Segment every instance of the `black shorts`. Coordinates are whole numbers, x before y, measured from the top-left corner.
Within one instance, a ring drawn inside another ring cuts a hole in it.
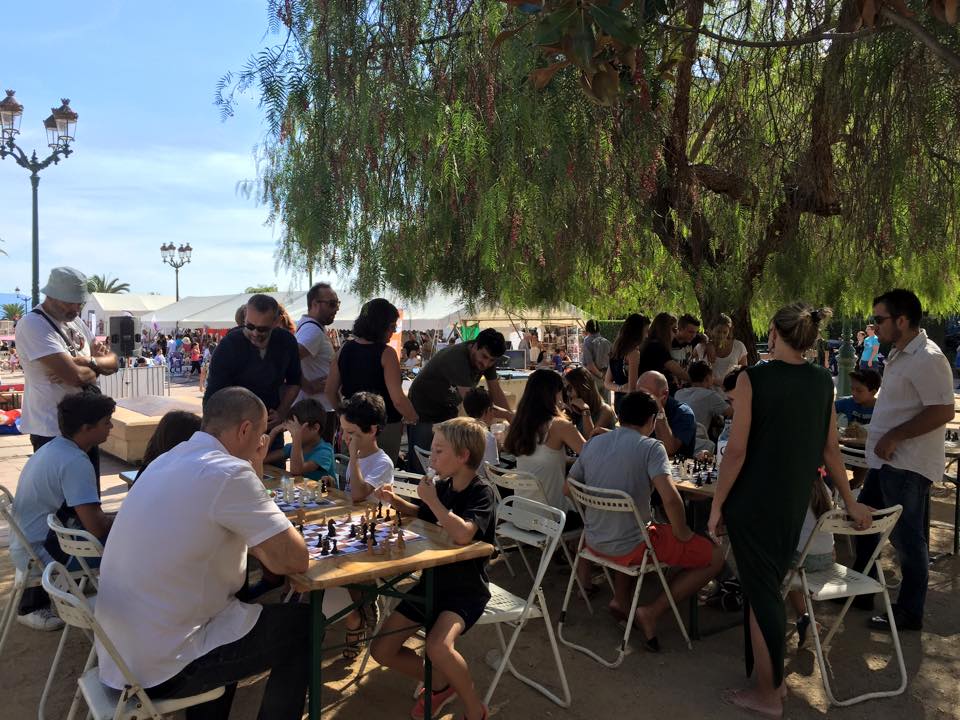
[[[475,595],[449,594],[440,595],[435,592],[433,606],[434,622],[442,611],[449,611],[459,616],[464,622],[465,626],[462,634],[464,634],[479,620],[483,613],[489,598]],[[397,606],[396,611],[413,622],[424,626],[428,632],[432,629],[432,624],[426,625],[424,607],[420,603],[404,600]],[[409,592],[413,595],[425,596],[425,591],[422,579]]]

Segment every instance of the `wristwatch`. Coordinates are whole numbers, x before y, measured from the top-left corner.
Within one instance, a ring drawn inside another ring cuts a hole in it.
[[[660,410],[662,411],[659,411],[656,417],[656,421],[662,421],[666,420],[666,416],[664,411]]]
[[[99,365],[95,357],[90,357],[88,363],[87,362],[88,367],[98,375],[100,374],[100,370]]]

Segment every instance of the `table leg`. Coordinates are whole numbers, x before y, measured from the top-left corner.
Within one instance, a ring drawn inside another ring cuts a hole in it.
[[[425,627],[432,627],[434,610],[433,601],[433,594],[434,572],[433,568],[427,568],[423,570],[424,589],[425,587],[424,609]],[[424,718],[432,718],[432,663],[425,649],[424,654]]]
[[[310,593],[311,617],[311,662],[309,692],[309,720],[320,720],[321,715],[322,661],[322,646],[325,633],[326,619],[323,613],[323,606],[324,590],[315,590]]]

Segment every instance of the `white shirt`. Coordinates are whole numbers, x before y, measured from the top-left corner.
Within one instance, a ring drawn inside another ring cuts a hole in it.
[[[245,581],[247,548],[261,543],[292,526],[269,496],[248,462],[230,455],[216,438],[201,431],[153,461],[137,481],[122,504],[105,547],[95,614],[135,677],[147,688],[168,680],[194,660],[249,633],[259,618],[261,605],[242,603],[234,597]],[[101,682],[120,690],[126,683],[115,663],[97,642]]]
[[[495,436],[490,430],[486,430],[486,445],[483,460],[495,466],[499,465],[499,447]]]
[[[325,329],[314,319],[307,315],[303,315],[297,323],[296,339],[299,345],[305,348],[310,354],[300,359],[302,375],[305,379],[313,381],[325,378],[329,375],[331,363],[335,355],[333,346],[326,334]],[[328,412],[333,411],[323,392],[314,395],[310,395],[301,390],[297,398],[298,401],[308,397],[319,401]]]
[[[944,426],[940,426],[928,433],[900,442],[890,460],[883,460],[875,454],[876,444],[887,432],[919,414],[925,407],[954,404],[953,378],[950,364],[938,346],[922,331],[902,350],[892,349],[887,360],[882,384],[868,429],[866,456],[869,468],[879,469],[886,464],[901,469],[918,473],[932,481],[942,479],[945,463]]]
[[[717,356],[713,364],[714,379],[717,384],[721,384],[726,375],[737,365],[739,361],[747,352],[744,344],[740,341],[735,339],[732,343],[731,349],[728,355],[724,357]]]
[[[392,482],[394,466],[390,458],[381,448],[374,453],[364,458],[358,458],[358,465],[360,473],[366,483],[375,489],[384,484]],[[347,473],[347,479],[352,478],[352,459],[348,462]]]
[[[21,432],[50,438],[60,434],[57,417],[57,404],[66,395],[79,392],[79,388],[51,381],[49,373],[41,358],[60,353],[70,354],[70,348],[46,319],[35,312],[28,312],[18,321],[15,334],[16,344],[24,374],[25,384],[21,421]],[[70,341],[76,353],[81,356],[90,357],[94,338],[89,329],[79,318],[62,324],[50,318]]]
[[[818,531],[814,536],[808,555],[825,555],[833,553],[834,545],[834,539],[832,533]],[[819,518],[815,515],[810,507],[808,507],[802,528],[798,545],[796,549],[798,553],[802,552],[811,536]]]

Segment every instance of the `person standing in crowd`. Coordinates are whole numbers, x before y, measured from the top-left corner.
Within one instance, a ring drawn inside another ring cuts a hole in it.
[[[336,408],[328,399],[325,392],[331,364],[335,356],[334,348],[327,334],[327,327],[334,321],[340,306],[340,301],[337,294],[328,283],[322,282],[314,285],[307,293],[307,312],[297,321],[296,334],[302,371],[301,390],[296,401],[308,398],[318,400],[328,413],[334,412]]]
[[[32,448],[36,451],[59,434],[57,408],[59,401],[67,395],[79,392],[86,386],[96,385],[98,376],[113,374],[118,370],[118,358],[104,345],[97,342],[79,315],[88,296],[87,277],[73,267],[56,267],[51,270],[47,283],[41,290],[45,296],[44,301],[20,319],[15,330],[16,344],[25,377],[25,386],[21,419],[21,432],[29,434]],[[99,483],[99,449],[94,444],[88,451]]]
[[[239,679],[270,670],[258,717],[294,720],[302,717],[310,669],[309,606],[299,603],[261,605],[243,603],[234,596],[243,584],[248,551],[271,571],[280,575],[306,572],[309,560],[304,540],[265,491],[258,475],[266,450],[267,410],[259,398],[243,387],[228,387],[207,398],[201,430],[152,462],[122,505],[103,555],[95,615],[129,668],[153,699],[186,697],[226,685],[224,695],[188,712],[191,717],[227,719]],[[127,681],[110,655],[97,642],[100,681],[110,688],[123,689]],[[247,321],[269,328],[263,311],[248,305]]]
[[[60,435],[42,446],[26,463],[19,478],[14,505],[14,516],[35,553],[45,564],[53,561],[66,562],[67,558],[46,522],[48,514],[55,513],[62,524],[75,522],[104,542],[112,520],[102,512],[97,480],[88,452],[105,441],[112,427],[111,418],[116,402],[108,396],[83,392],[65,395],[56,407]],[[33,629],[46,631],[59,629],[64,623],[51,611],[49,598],[42,587],[30,587],[23,592],[18,610],[17,622]],[[10,533],[10,559],[18,569],[25,571],[30,558],[28,549],[22,546],[17,534]]]
[[[866,340],[866,332],[862,330],[857,332],[855,348],[855,354],[856,362],[859,363],[863,353],[865,338]]]
[[[694,339],[698,336],[701,324],[700,319],[688,313],[684,313],[680,317],[677,325],[678,329],[671,346],[670,353],[673,360],[679,364],[681,368],[686,369],[689,363],[694,347]]]
[[[343,345],[330,369],[326,384],[327,403],[338,408],[342,399],[347,400],[359,392],[369,392],[381,396],[386,407],[386,424],[381,428],[377,439],[379,447],[396,464],[402,442],[403,421],[414,424],[417,420],[417,412],[403,391],[400,364],[396,351],[388,343],[395,331],[399,313],[395,306],[384,298],[375,298],[365,304],[353,326],[353,338]]]
[[[621,327],[611,349],[607,370],[604,381],[604,388],[614,392],[614,404],[615,410],[622,397],[636,389],[636,384],[639,377],[639,348],[644,341],[651,321],[646,316],[634,313],[628,316]]]
[[[728,691],[724,698],[735,705],[773,718],[782,716],[786,615],[781,585],[792,563],[814,487],[822,479],[818,469],[824,464],[858,529],[871,526],[871,510],[855,500],[850,488],[839,449],[832,378],[827,370],[807,362],[803,354],[814,345],[822,323],[828,320],[832,312],[797,302],[779,309],[773,318],[768,339],[772,360],[740,372],[732,394],[735,411],[707,527],[716,541],[722,523],[726,523],[744,595],[746,668],[748,676],[756,672],[756,684],[752,689]]]
[[[902,582],[893,612],[898,630],[921,631],[929,576],[929,555],[926,534],[930,483],[942,478],[945,463],[944,428],[954,417],[954,393],[950,363],[940,349],[919,326],[922,316],[921,303],[915,294],[906,289],[893,289],[874,299],[874,321],[879,341],[892,344],[882,384],[869,424],[866,447],[868,471],[859,499],[866,504],[878,508],[901,504],[903,512],[890,538],[897,551],[902,573]],[[876,536],[857,537],[857,554],[854,569],[863,569],[876,546]],[[888,630],[891,622],[885,615],[871,618],[871,627]],[[860,608],[871,609],[873,597],[857,602]]]
[[[598,322],[592,319],[587,321],[585,328],[586,334],[583,343],[581,355],[581,365],[591,376],[601,396],[610,398],[604,385],[604,380],[610,359],[611,344],[609,340],[601,335]]]
[[[655,371],[662,374],[667,378],[670,394],[673,395],[679,387],[679,382],[689,380],[686,371],[671,355],[671,349],[678,332],[678,321],[674,315],[664,312],[657,315],[653,320],[646,338],[639,350],[640,354],[638,365],[638,371],[642,374],[649,371]]]
[[[877,357],[879,353],[880,340],[876,334],[876,326],[873,324],[868,324],[865,329],[865,334],[862,353],[860,357],[860,367],[863,369],[872,369],[877,363]]]
[[[415,445],[425,449],[430,447],[433,437],[433,424],[457,417],[463,397],[469,390],[477,385],[481,377],[485,378],[489,392],[493,400],[497,416],[512,419],[507,400],[499,381],[495,366],[497,361],[506,352],[506,343],[503,335],[496,330],[487,329],[480,332],[475,340],[448,347],[438,352],[413,381],[410,388],[410,400],[420,420],[408,430],[409,446],[408,461],[413,467],[413,472],[424,472],[414,450]]]
[[[277,327],[280,307],[274,297],[264,294],[255,294],[250,297],[244,309],[244,323],[242,327],[231,329],[219,344],[212,358],[204,396],[204,406],[217,391],[230,386],[246,387],[263,402],[268,411],[268,430],[284,422],[300,388],[301,370],[298,345],[295,337],[285,329]],[[279,434],[270,449],[279,449],[283,444],[283,435]]]
[[[735,366],[746,367],[748,360],[746,347],[741,341],[734,338],[734,332],[733,321],[727,314],[721,313],[710,331],[709,341],[697,347],[699,358],[704,359],[712,365],[714,373],[714,382],[717,386],[722,385],[723,379]]]

